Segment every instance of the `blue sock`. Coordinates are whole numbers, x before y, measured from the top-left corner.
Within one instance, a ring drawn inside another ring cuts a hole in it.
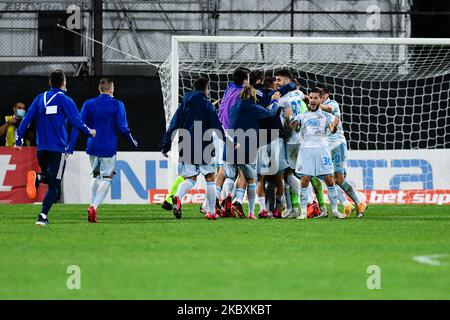
[[[42,205],[42,209],[41,213],[48,215],[49,212],[52,206],[55,202],[57,199],[59,192],[60,188],[61,180],[55,179],[49,179],[48,184],[48,190],[43,201]]]
[[[241,188],[236,188],[236,193],[235,197],[236,201],[242,204],[245,193],[245,190]]]

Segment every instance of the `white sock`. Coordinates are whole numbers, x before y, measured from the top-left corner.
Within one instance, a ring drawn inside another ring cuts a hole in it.
[[[255,204],[256,196],[256,184],[254,183],[247,185],[247,196],[249,204],[249,213],[254,213]]]
[[[333,213],[335,210],[336,212],[338,208],[337,201],[338,203],[338,198],[335,185],[331,186],[327,186],[328,192],[328,197],[330,201],[331,206]]]
[[[300,183],[298,179],[293,175],[292,174],[288,176],[286,180],[287,184],[289,184],[291,190],[296,193],[299,194],[300,192]]]
[[[234,181],[232,179],[228,178],[226,178],[224,182],[223,189],[225,194],[225,198],[228,194],[232,194],[233,192],[234,185]]]
[[[236,190],[235,201],[236,201],[242,204],[244,198],[245,192],[245,190],[240,188],[236,188]]]
[[[308,189],[309,188],[304,188],[302,187],[300,191],[300,203],[301,211],[303,214],[307,214],[307,201],[308,195],[307,197]]]
[[[176,195],[179,197],[179,198],[181,202],[184,196],[189,190],[195,186],[196,181],[195,181],[191,179],[185,179],[185,181],[184,181],[179,185],[178,190]]]
[[[308,186],[307,191],[307,203],[309,204],[313,203],[314,199],[314,189],[312,185],[312,184],[311,182]]]
[[[219,199],[220,199],[221,191],[222,191],[222,187],[215,185],[215,197]]]
[[[110,188],[112,179],[107,179],[103,178],[98,187],[97,191],[96,196],[93,202],[93,205],[96,210],[103,201]]]
[[[213,181],[209,182],[206,182],[206,198],[208,205],[208,212],[212,213],[213,215],[215,212],[215,203],[216,195],[215,182]]]
[[[90,188],[91,200],[91,205],[93,204],[97,193],[98,188],[101,182],[101,180],[100,176],[96,176],[98,177],[93,177],[91,180]]]
[[[266,201],[265,197],[258,197],[257,199],[260,209],[260,211],[264,211],[263,210],[267,211],[266,206]]]
[[[345,195],[345,193],[343,189],[338,185],[336,185],[336,190],[338,197],[339,200],[343,206],[348,206],[350,204]]]

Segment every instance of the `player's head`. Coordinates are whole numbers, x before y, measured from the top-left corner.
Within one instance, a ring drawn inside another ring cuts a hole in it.
[[[54,88],[65,89],[66,87],[66,78],[64,73],[63,70],[56,69],[58,70],[53,70],[49,75],[49,85]]]
[[[322,93],[321,89],[317,88],[313,88],[309,93],[309,98],[308,109],[311,111],[316,111],[319,107],[322,102]]]
[[[264,84],[263,82],[264,88],[265,88],[269,90],[273,90],[277,89],[277,87],[275,83],[275,78],[273,77],[266,77],[264,80]]]
[[[111,78],[106,77],[101,79],[100,79],[98,88],[100,93],[103,94],[107,94],[111,96],[113,96],[114,90],[114,86],[113,79]]]
[[[330,91],[327,85],[320,83],[318,83],[314,86],[322,91],[323,101],[325,101],[329,98],[330,94]]]
[[[261,70],[254,70],[250,72],[249,77],[249,84],[253,86],[257,84],[263,84],[265,77],[265,75],[263,71]]]
[[[280,87],[288,83],[292,82],[294,77],[293,76],[292,72],[288,69],[281,69],[275,73],[275,85],[276,83],[277,87]]]
[[[22,102],[16,102],[13,107],[13,111],[15,116],[19,118],[23,118],[26,112],[26,108],[24,103]]]
[[[249,70],[240,67],[233,71],[232,79],[235,84],[236,85],[241,86],[245,86],[249,85]]]
[[[209,83],[208,79],[204,78],[200,77],[202,78],[197,78],[194,83],[194,90],[197,91],[203,91],[207,97],[209,94]]]
[[[256,93],[256,89],[252,86],[251,85],[243,87],[240,93],[240,99],[243,100],[252,100],[256,102],[257,100]]]

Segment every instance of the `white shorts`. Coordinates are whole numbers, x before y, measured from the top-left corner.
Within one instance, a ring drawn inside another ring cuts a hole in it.
[[[299,154],[300,144],[286,144],[286,156],[287,162],[289,166],[292,170],[295,170],[297,167],[297,162]]]
[[[94,176],[106,177],[113,176],[115,168],[116,162],[116,155],[115,155],[111,157],[102,157],[90,156],[91,172]]]
[[[210,164],[206,165],[201,165],[183,164],[182,171],[181,175],[186,178],[191,177],[198,176],[200,173],[205,176],[211,173],[215,173],[215,166]]]
[[[346,165],[346,163],[347,147],[345,143],[341,143],[340,145],[331,150],[331,155],[334,167],[334,172],[338,173],[343,174],[345,173]]]
[[[257,165],[255,164],[235,164],[225,163],[224,166],[225,172],[225,176],[228,178],[235,180],[237,177],[238,173],[238,169],[240,169],[246,179],[256,179],[257,177]]]
[[[258,149],[257,162],[257,173],[261,175],[267,176],[274,175],[281,171],[285,169],[289,166],[286,157],[285,142],[280,138],[273,141],[269,144],[263,146]]]
[[[322,176],[327,175],[332,175],[334,171],[334,167],[332,161],[331,155],[329,149],[326,147],[321,147],[319,148],[300,148],[299,154],[299,158],[297,170],[299,175],[304,175],[314,177]]]

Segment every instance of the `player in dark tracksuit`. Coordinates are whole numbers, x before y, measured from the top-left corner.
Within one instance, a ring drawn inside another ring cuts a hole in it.
[[[60,191],[63,174],[65,166],[65,155],[68,144],[68,136],[66,126],[67,121],[74,127],[89,136],[95,137],[96,132],[85,125],[81,120],[80,115],[76,106],[72,99],[66,96],[66,79],[63,70],[56,70],[51,72],[49,78],[50,90],[38,95],[33,102],[21,123],[18,130],[18,136],[15,144],[18,149],[22,144],[22,139],[25,134],[27,129],[32,121],[36,121],[37,154],[42,173],[38,174],[33,171],[29,171],[27,175],[27,195],[31,198],[36,198],[36,187],[41,183],[48,184],[48,190],[42,204],[42,209],[36,222],[37,225],[48,225],[48,214]]]

